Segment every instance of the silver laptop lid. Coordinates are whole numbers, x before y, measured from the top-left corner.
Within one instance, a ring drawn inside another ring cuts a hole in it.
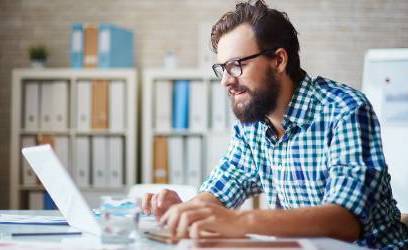
[[[100,235],[101,233],[101,229],[92,212],[82,195],[63,165],[61,163],[49,144],[39,146],[23,148],[22,153],[27,160],[62,214],[70,225],[84,232]]]

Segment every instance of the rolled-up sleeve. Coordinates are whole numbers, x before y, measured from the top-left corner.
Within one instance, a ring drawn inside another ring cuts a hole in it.
[[[323,203],[330,203],[339,205],[345,208],[356,216],[362,224],[365,232],[370,230],[371,219],[373,215],[374,207],[383,202],[392,202],[389,200],[381,200],[381,197],[390,197],[387,193],[390,189],[385,179],[388,175],[386,171],[386,165],[382,151],[380,131],[378,120],[369,104],[362,104],[349,113],[343,116],[337,121],[329,148],[328,180]]]
[[[263,192],[262,191],[262,187],[258,173],[258,169],[255,164],[251,150],[243,135],[242,128],[240,125],[235,125],[233,129],[233,136],[228,150],[217,166],[212,171],[200,188],[200,192],[210,192],[228,208],[238,208],[249,196]]]

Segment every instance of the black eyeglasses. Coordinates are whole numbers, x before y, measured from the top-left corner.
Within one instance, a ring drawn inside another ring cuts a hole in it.
[[[238,77],[242,75],[242,67],[241,63],[244,61],[252,59],[265,54],[273,53],[276,51],[276,47],[275,49],[266,49],[256,54],[251,55],[243,58],[237,59],[233,59],[221,64],[213,64],[212,68],[215,74],[218,79],[222,79],[224,71],[226,70],[229,75],[233,77]]]

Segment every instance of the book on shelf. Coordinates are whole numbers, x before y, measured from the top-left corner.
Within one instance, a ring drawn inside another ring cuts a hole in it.
[[[88,187],[90,186],[91,152],[90,137],[78,137],[74,139],[76,146],[74,161],[72,165],[73,167],[73,173],[74,179],[79,187]]]
[[[188,122],[190,121],[188,117],[189,113],[189,94],[190,80],[175,80],[174,83],[173,96],[173,100],[172,107],[173,105],[172,116],[172,122],[173,128],[178,129],[187,129],[189,126]]]
[[[33,186],[39,184],[39,181],[31,167],[27,161],[20,152],[21,166],[23,167],[19,168],[22,170],[22,184],[28,186]],[[23,136],[21,140],[21,148],[29,147],[37,145],[36,144],[36,140],[34,136]]]
[[[52,120],[53,116],[53,108],[51,104],[50,106],[50,100],[52,100],[53,96],[53,87],[51,82],[43,82],[40,86],[40,97],[41,95],[40,102],[40,112],[41,116],[40,125],[41,129],[46,130],[52,130],[53,128]]]
[[[93,137],[92,138],[92,147],[91,145],[92,151],[92,186],[95,187],[106,187],[106,186],[107,172],[106,174],[107,169],[108,161],[107,163],[106,157],[108,152],[107,143],[107,138],[103,136],[95,136]]]
[[[81,68],[83,67],[84,47],[83,40],[84,42],[84,36],[83,25],[80,23],[76,23],[72,25],[71,40],[70,62],[72,68]]]
[[[99,35],[98,62],[98,66],[103,68],[116,67],[133,67],[133,33],[126,29],[107,23],[103,23],[99,25]]]
[[[32,191],[28,192],[28,209],[31,210],[43,210],[44,208],[44,192],[42,191]]]
[[[83,60],[84,58],[83,65],[87,68],[95,68],[98,64],[98,29],[99,28],[94,25],[88,24],[84,26],[84,55]]]
[[[54,136],[52,135],[42,134],[38,134],[40,135],[37,135],[36,141],[37,145],[41,145],[48,144],[52,147],[54,148]]]
[[[162,130],[167,131],[172,128],[172,104],[173,82],[170,80],[157,80],[154,84],[153,88],[154,90],[154,120],[155,122],[154,127],[158,130]]]
[[[186,178],[186,184],[199,188],[203,180],[202,177],[202,166],[203,156],[202,139],[199,137],[186,137],[186,157],[187,155],[186,164],[186,176],[189,178]]]
[[[168,161],[169,183],[174,184],[184,184],[185,180],[185,173],[184,168],[185,170],[184,157],[184,146],[183,137],[177,136],[173,136],[168,138],[167,137],[168,147]]]
[[[204,131],[208,126],[208,92],[206,84],[202,81],[195,80],[190,82],[190,86],[189,105],[190,105],[189,112],[190,112],[189,117],[189,128],[193,131]]]
[[[43,194],[44,194],[43,197],[43,209],[46,210],[56,210],[58,209],[55,203],[51,197],[48,192],[44,191]]]
[[[92,148],[92,187],[106,187],[110,188],[115,187],[122,187],[124,178],[124,145],[123,138],[118,136],[93,136],[91,148]]]
[[[33,191],[28,191],[27,198],[27,208],[31,210],[54,210],[58,209],[50,195],[45,191],[40,191],[37,190]]]
[[[24,84],[24,128],[28,130],[35,130],[39,128],[40,110],[40,104],[39,106],[40,98],[40,82],[38,81],[29,81]]]
[[[41,83],[40,88],[40,109],[39,111],[41,115],[40,128],[44,130],[51,130],[55,131],[67,129],[68,125],[68,81],[47,81]]]
[[[52,101],[51,105],[47,104],[52,108],[52,113],[51,126],[53,130],[66,130],[68,127],[68,103],[69,105],[68,98],[68,81],[54,81],[52,84],[52,97],[44,96],[41,97]]]
[[[163,136],[156,136],[154,137],[153,148],[153,182],[156,183],[168,183],[169,168],[168,157],[168,149],[167,138]]]
[[[53,142],[54,140],[54,149],[57,156],[63,165],[63,166],[67,168],[68,172],[71,172],[70,166],[69,155],[70,157],[69,146],[69,138],[65,136],[55,136]]]
[[[78,131],[88,131],[91,127],[91,117],[92,89],[92,85],[91,81],[87,80],[81,80],[79,81],[78,81],[76,87],[77,85],[76,91],[77,89],[77,103],[76,122]]]
[[[124,143],[122,137],[117,137],[112,137],[108,138],[108,146],[107,163],[108,161],[107,168],[107,187],[123,187],[124,167]]]
[[[92,83],[92,129],[107,129],[109,125],[108,116],[109,116],[108,111],[108,80],[93,80]]]
[[[120,80],[115,80],[110,82],[109,87],[109,123],[109,127],[111,131],[123,131],[125,128],[125,99],[126,101],[125,94],[125,82]]]

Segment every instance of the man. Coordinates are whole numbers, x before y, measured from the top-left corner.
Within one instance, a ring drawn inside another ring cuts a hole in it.
[[[300,66],[297,32],[284,13],[268,8],[263,1],[259,0],[254,3],[237,3],[235,11],[226,13],[212,28],[211,40],[219,62],[213,69],[230,95],[233,110],[239,121],[234,127],[232,140],[229,150],[201,187],[199,195],[184,204],[175,192],[168,190],[155,194],[147,194],[142,205],[146,213],[154,213],[162,224],[167,226],[174,235],[181,237],[205,237],[209,236],[232,237],[242,237],[250,233],[290,237],[329,237],[355,242],[363,246],[378,248],[408,248],[408,228],[400,222],[400,213],[392,196],[389,176],[382,151],[379,124],[372,107],[363,94],[345,85],[320,77],[312,79]],[[244,211],[233,210],[241,205],[247,197],[264,192],[272,209]]]

